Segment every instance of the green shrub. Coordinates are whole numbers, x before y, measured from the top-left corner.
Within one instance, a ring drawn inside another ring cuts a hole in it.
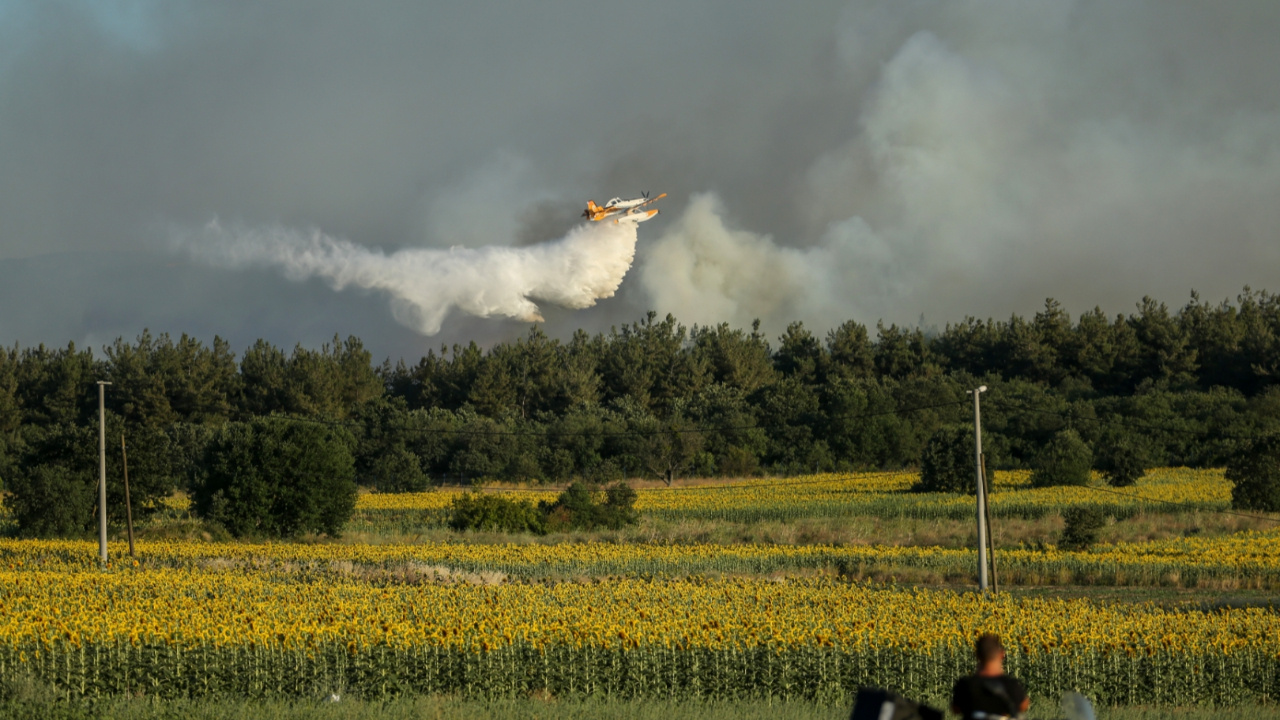
[[[752,477],[759,473],[759,459],[755,452],[743,447],[733,445],[728,447],[719,460],[719,475],[731,477]]]
[[[576,481],[567,487],[553,503],[542,502],[539,506],[546,518],[548,529],[557,530],[592,530],[601,528],[620,529],[626,525],[638,523],[639,516],[634,507],[637,495],[629,485],[619,482],[606,488],[604,502],[597,502],[597,487],[581,481]]]
[[[629,485],[619,482],[604,488],[602,502],[598,486],[577,480],[568,486],[553,502],[542,501],[536,507],[528,502],[509,499],[500,495],[468,494],[455,499],[451,508],[449,526],[456,530],[481,530],[543,534],[549,531],[593,530],[602,528],[617,529],[639,522],[639,513],[633,508],[638,495]]]
[[[543,467],[546,479],[557,482],[568,478],[573,474],[575,467],[575,461],[573,455],[568,450],[561,448],[548,451]]]
[[[41,464],[17,475],[10,480],[10,498],[5,502],[10,506],[21,535],[32,537],[63,537],[86,533],[93,521],[97,504],[96,482],[90,482],[86,473],[74,473],[65,466],[56,464]]]
[[[601,518],[602,524],[613,529],[619,529],[625,525],[637,524],[639,520],[639,513],[633,508],[638,496],[634,489],[625,483],[616,483],[606,488],[606,497]]]
[[[179,489],[189,492],[200,479],[200,465],[209,444],[217,434],[220,426],[200,423],[174,423],[166,432],[171,441],[169,452],[173,465],[176,485]],[[132,446],[129,451],[132,465],[133,451]]]
[[[373,485],[379,492],[419,492],[427,489],[430,481],[422,469],[420,458],[405,447],[403,443],[398,443],[371,460],[369,475]]]
[[[207,447],[202,462],[202,475],[193,489],[193,509],[202,518],[219,524],[234,536],[291,537],[310,532],[337,536],[355,508],[356,492],[354,461],[351,450],[354,440],[343,430],[327,425],[261,417],[249,423],[229,423],[219,430]]]
[[[590,482],[596,484],[622,481],[627,475],[627,468],[620,466],[616,459],[606,459],[584,469],[582,476]]]
[[[1280,512],[1280,435],[1269,435],[1253,442],[1234,456],[1227,465],[1226,478],[1233,483],[1232,496],[1232,506],[1237,509],[1270,512]]]
[[[973,427],[964,425],[946,425],[934,432],[925,446],[920,459],[921,471],[920,481],[912,489],[918,492],[947,492],[976,494],[975,451]]]
[[[1133,486],[1145,473],[1147,468],[1144,455],[1128,438],[1122,437],[1104,442],[1094,457],[1094,467],[1104,475],[1110,485],[1117,487]]]
[[[10,495],[5,503],[11,508],[20,535],[46,537],[83,535],[97,528],[97,509],[99,469],[99,433],[96,423],[92,426],[61,424],[43,428],[29,427],[19,459],[5,483]],[[174,489],[171,437],[157,428],[127,426],[118,415],[107,413],[107,501],[108,521],[114,526],[123,526],[126,515],[125,496],[123,487],[120,439],[123,433],[127,439],[132,511],[135,522],[146,519]]]
[[[527,501],[519,501],[492,494],[468,493],[455,498],[452,504],[449,521],[450,527],[459,531],[468,530],[514,532],[528,532],[536,534],[546,534],[546,524],[544,514]]]
[[[1105,516],[1099,508],[1093,507],[1072,507],[1063,512],[1065,524],[1058,547],[1063,550],[1076,551],[1088,549],[1097,541],[1098,533],[1105,521]]]
[[[1034,457],[1031,484],[1036,487],[1042,487],[1062,485],[1088,485],[1093,462],[1092,453],[1089,447],[1074,430],[1068,429],[1057,433],[1047,445]]]

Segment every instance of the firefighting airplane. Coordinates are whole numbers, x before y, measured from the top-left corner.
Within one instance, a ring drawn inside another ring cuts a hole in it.
[[[589,200],[587,207],[582,213],[582,217],[588,218],[592,221],[599,221],[611,216],[618,215],[614,219],[614,223],[629,222],[644,222],[660,213],[657,209],[646,210],[642,208],[667,196],[665,192],[650,199],[647,192],[639,198],[630,199],[614,198],[610,200],[602,206],[595,204],[593,200]]]

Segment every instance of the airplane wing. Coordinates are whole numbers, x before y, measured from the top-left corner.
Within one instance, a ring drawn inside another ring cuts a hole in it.
[[[646,221],[654,217],[659,214],[659,209],[645,210],[638,208],[633,208],[615,219],[613,223],[618,224],[629,222],[638,224]]]
[[[637,199],[636,201],[627,201],[633,203],[633,204],[628,205],[628,209],[636,209],[641,208],[666,197],[667,193],[663,193],[655,197],[651,198],[646,197]]]

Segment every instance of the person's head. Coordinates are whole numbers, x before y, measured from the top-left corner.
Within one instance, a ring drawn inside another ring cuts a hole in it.
[[[975,643],[975,654],[978,666],[982,668],[989,667],[1002,668],[1005,652],[999,636],[989,633],[983,633]]]

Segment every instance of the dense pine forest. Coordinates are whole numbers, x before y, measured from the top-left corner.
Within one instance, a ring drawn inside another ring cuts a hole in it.
[[[1195,295],[1177,311],[1146,297],[1128,315],[1109,316],[1098,308],[1073,319],[1052,299],[1033,318],[965,319],[936,332],[848,321],[820,337],[796,322],[777,338],[726,325],[690,328],[653,314],[597,336],[580,331],[567,341],[550,339],[535,325],[524,338],[484,350],[473,343],[430,352],[415,363],[376,363],[356,336],[316,349],[281,349],[261,339],[238,355],[225,341],[149,334],[97,349],[16,346],[0,351],[0,478],[27,498],[81,496],[90,505],[69,512],[90,517],[97,462],[97,380],[107,380],[108,446],[118,459],[122,434],[127,439],[130,479],[143,506],[200,476],[204,448],[221,427],[266,416],[318,428],[351,448],[358,483],[385,491],[417,490],[438,484],[633,478],[777,474],[833,469],[886,469],[917,465],[926,441],[943,426],[972,422],[971,388],[984,383],[983,426],[990,464],[1019,468],[1058,431],[1070,428],[1094,448],[1124,443],[1151,465],[1222,465],[1240,443],[1280,427],[1280,296],[1246,288],[1234,303],[1206,303]]]

